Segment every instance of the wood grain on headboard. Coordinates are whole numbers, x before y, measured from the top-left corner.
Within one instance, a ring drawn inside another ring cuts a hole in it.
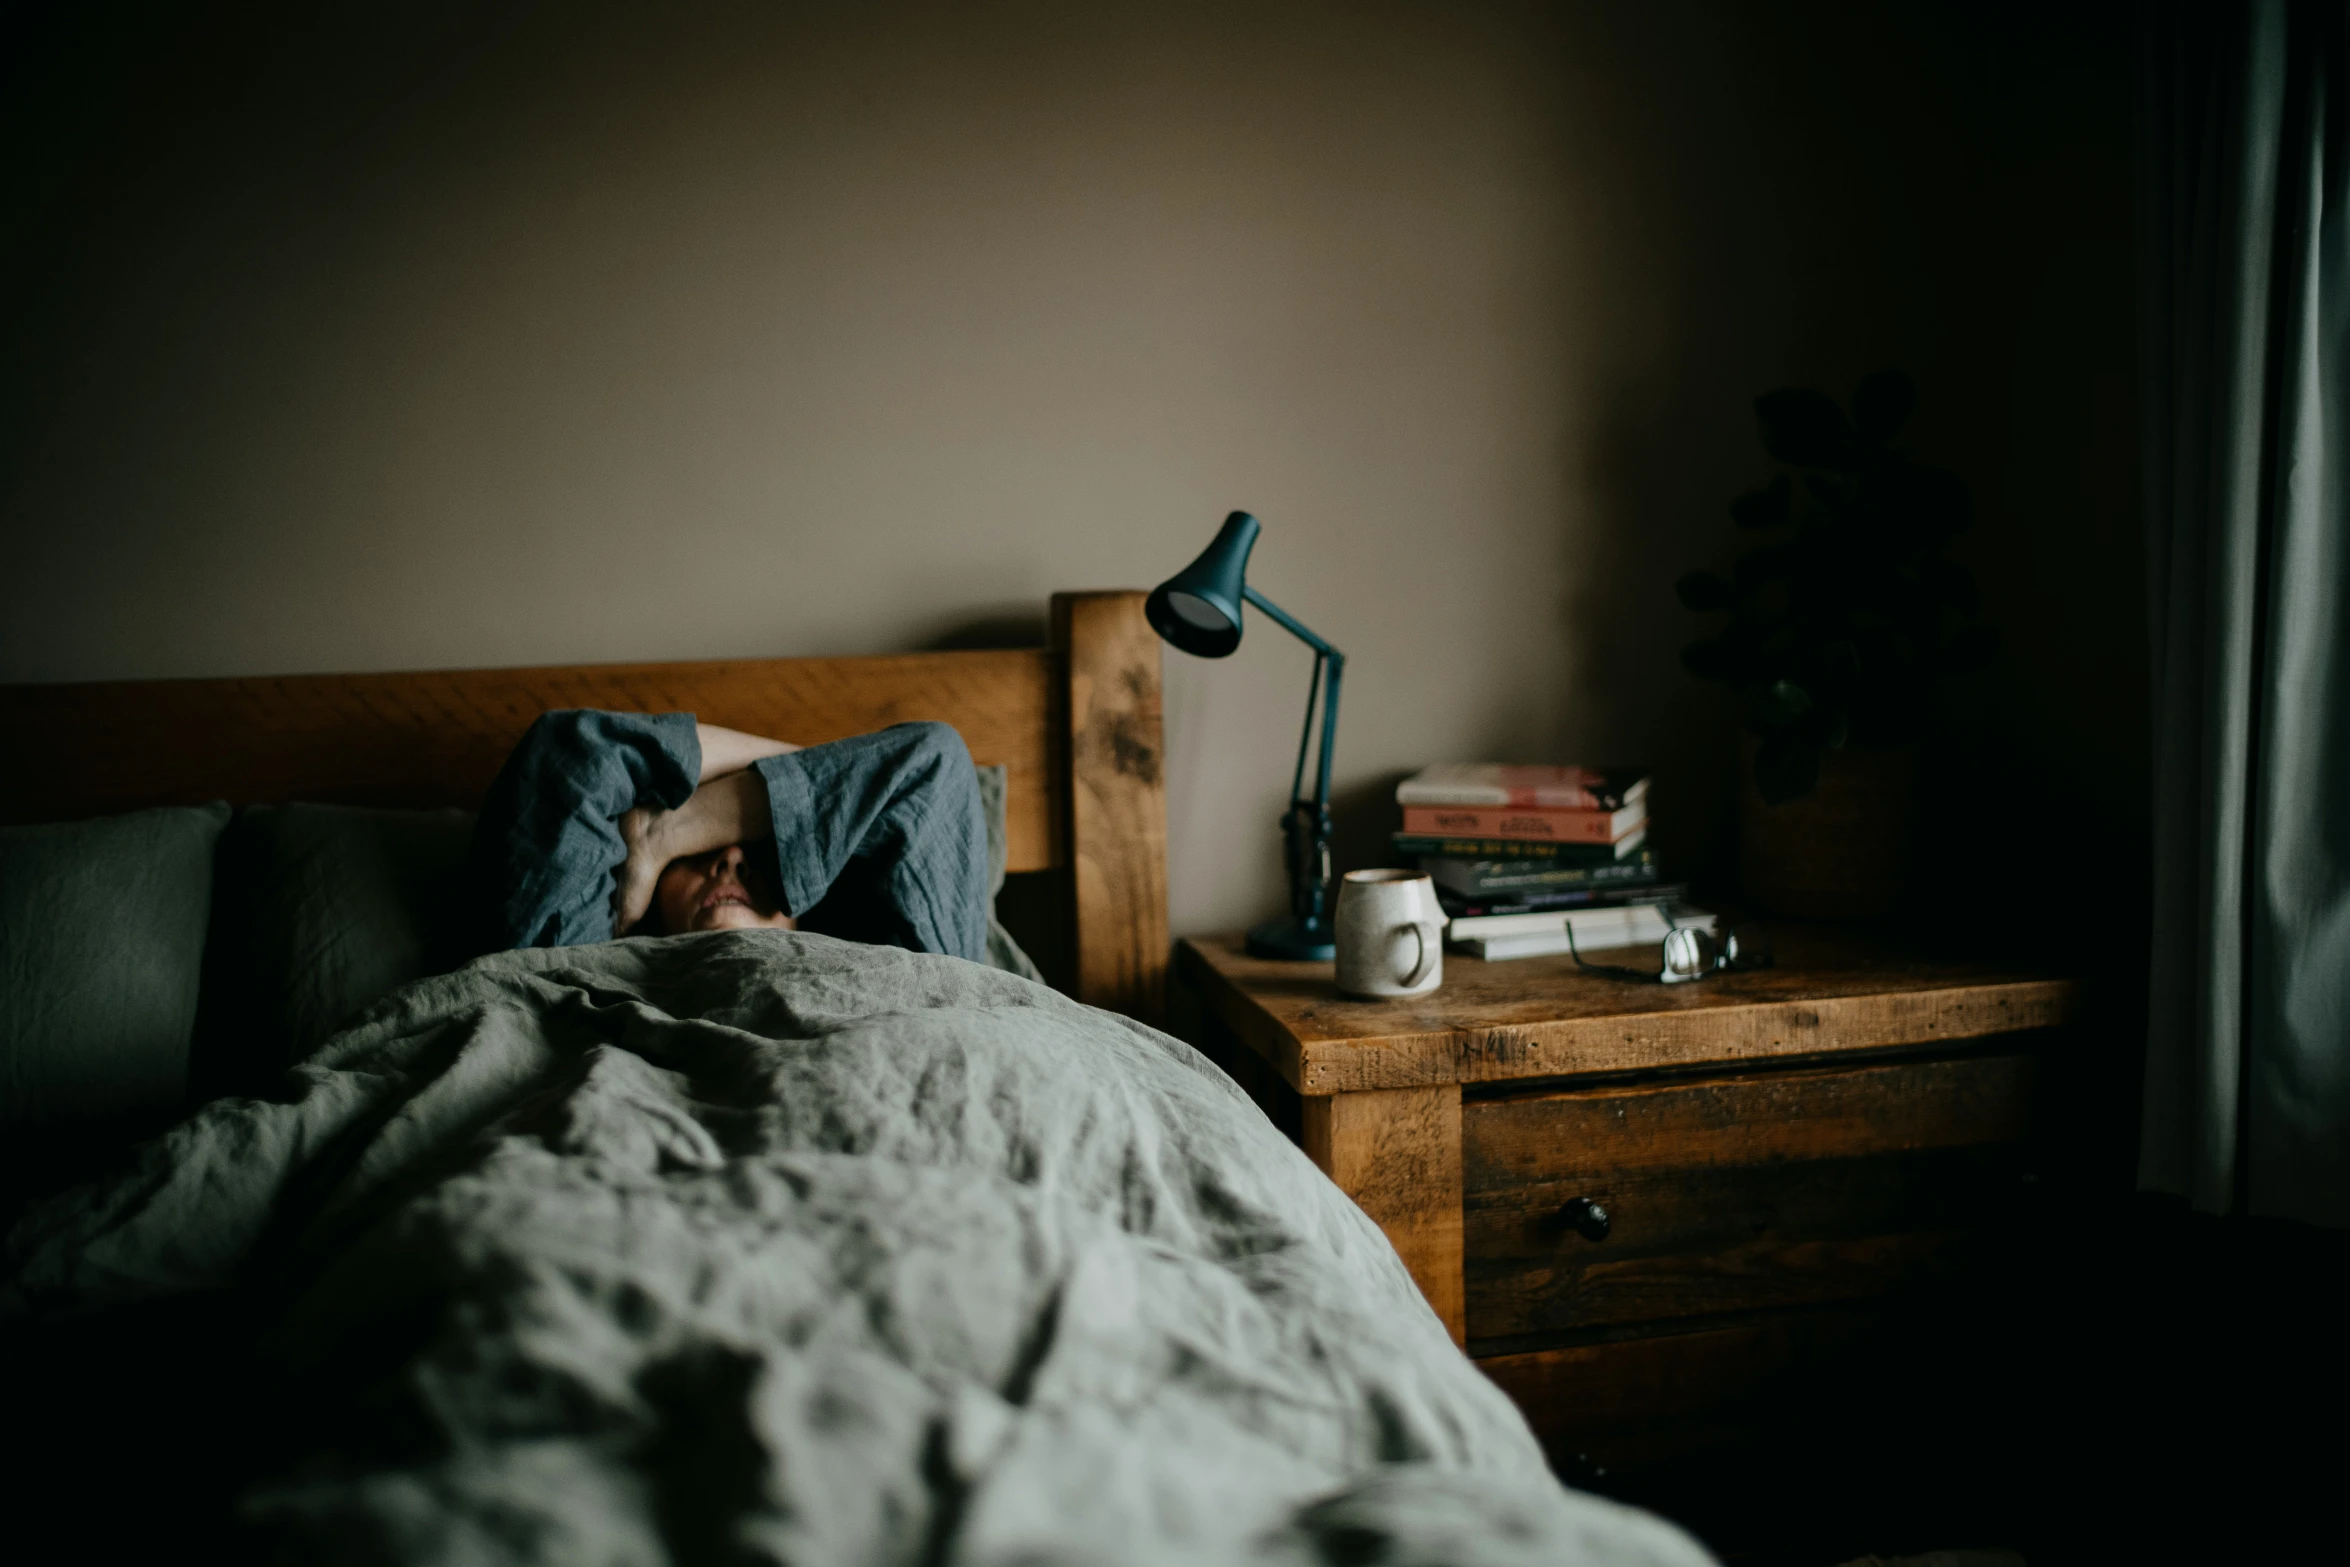
[[[476,806],[507,752],[540,711],[572,707],[693,712],[707,722],[811,744],[910,720],[940,720],[956,726],[978,763],[1006,766],[1009,870],[1065,870],[1074,992],[1080,999],[1156,1020],[1167,962],[1158,642],[1143,619],[1140,592],[1057,594],[1052,648],[825,658],[0,686],[0,821],[25,823],[224,798],[233,804],[295,800],[401,807]]]
[[[1139,611],[1142,594],[1057,594],[1053,600],[1054,646],[1065,651],[1070,764],[1064,840],[1072,845],[1076,994],[1116,1010],[1154,1021],[1162,1015],[1169,937],[1166,900],[1160,640]]]
[[[303,800],[381,806],[475,806],[504,758],[534,717],[549,709],[591,707],[630,711],[691,711],[706,722],[810,744],[909,720],[938,719],[955,724],[978,762],[1009,769],[1007,824],[1012,868],[1039,869],[1058,864],[1058,797],[1047,736],[1054,673],[1049,652],[1039,649],[871,657],[552,667],[7,687],[0,737],[0,814],[10,821],[54,819],[161,804]]]

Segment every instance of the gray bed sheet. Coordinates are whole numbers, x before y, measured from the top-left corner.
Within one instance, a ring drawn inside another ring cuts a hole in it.
[[[0,1327],[191,1291],[242,1289],[272,1312],[264,1365],[296,1455],[243,1496],[242,1520],[288,1559],[452,1563],[1695,1563],[1706,1555],[1667,1523],[1557,1485],[1517,1411],[1454,1347],[1383,1237],[1214,1067],[1176,1039],[962,959],[752,930],[499,954],[396,992],[295,1071],[282,1100],[218,1100],[105,1179],[33,1209],[7,1239]]]

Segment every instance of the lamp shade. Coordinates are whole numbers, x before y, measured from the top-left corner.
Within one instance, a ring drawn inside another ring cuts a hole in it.
[[[1261,526],[1250,513],[1235,511],[1228,516],[1214,541],[1188,566],[1155,589],[1145,601],[1146,618],[1162,638],[1180,650],[1201,657],[1224,657],[1236,649],[1242,638],[1242,609],[1247,561]]]

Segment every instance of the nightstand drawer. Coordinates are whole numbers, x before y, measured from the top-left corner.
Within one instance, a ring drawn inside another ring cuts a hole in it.
[[[1468,1338],[1491,1345],[1597,1329],[1870,1296],[1930,1281],[1957,1270],[2013,1206],[2026,1165],[2036,1065],[2027,1055],[1995,1055],[1479,1099],[1463,1105],[1464,1273]]]

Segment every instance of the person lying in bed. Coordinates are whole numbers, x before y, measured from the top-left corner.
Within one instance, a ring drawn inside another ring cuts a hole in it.
[[[472,842],[472,892],[483,941],[498,949],[599,943],[621,935],[757,928],[806,929],[849,939],[986,960],[988,855],[986,828],[975,771],[959,734],[944,723],[913,723],[807,748],[697,722],[691,713],[642,714],[580,709],[543,713],[509,755],[484,804]]]

